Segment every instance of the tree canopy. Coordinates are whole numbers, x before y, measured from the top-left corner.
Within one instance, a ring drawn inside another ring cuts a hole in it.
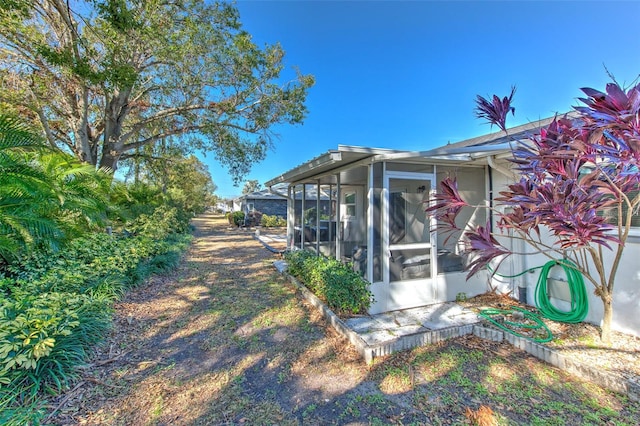
[[[301,123],[307,113],[305,102],[308,90],[314,83],[313,76],[298,73],[287,81],[282,75],[284,52],[279,44],[258,47],[242,28],[237,9],[227,2],[208,2],[201,0],[40,0],[11,0],[0,3],[1,48],[0,77],[3,87],[0,100],[4,109],[17,113],[39,123],[43,134],[50,145],[70,151],[83,162],[115,171],[120,160],[128,158],[140,147],[154,144],[169,137],[177,137],[188,148],[214,153],[217,159],[228,168],[236,183],[240,182],[253,163],[262,159],[273,145],[273,125]]]
[[[261,188],[261,184],[256,180],[249,180],[247,181],[246,181],[242,190],[242,194],[249,194],[253,192],[259,191],[263,188]]]

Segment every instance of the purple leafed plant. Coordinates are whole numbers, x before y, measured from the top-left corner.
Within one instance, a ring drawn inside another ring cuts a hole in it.
[[[508,113],[511,112],[513,116],[515,113],[515,108],[511,105],[516,89],[513,85],[510,95],[501,99],[494,94],[491,101],[490,101],[477,94],[475,113],[477,118],[484,119],[491,124],[495,124],[502,130],[506,132],[506,121]]]
[[[439,219],[439,227],[448,231],[464,231],[470,258],[469,277],[493,262],[515,254],[499,242],[496,236],[507,236],[525,241],[533,250],[526,253],[542,253],[553,259],[570,259],[594,288],[603,303],[602,340],[609,343],[613,310],[612,295],[616,274],[631,227],[633,214],[637,215],[640,203],[640,84],[624,91],[617,83],[609,83],[603,92],[588,88],[581,89],[587,97],[579,99],[583,105],[575,107],[575,114],[555,118],[550,124],[525,140],[514,140],[512,168],[521,178],[500,192],[492,209],[495,223],[469,230],[455,221],[461,210],[470,206],[460,196],[455,179],[447,178],[441,184],[442,191],[435,197],[437,203],[428,209]],[[478,95],[476,115],[499,127],[507,134],[506,115],[514,110],[511,103],[516,88],[512,88],[510,96],[501,99],[494,95],[492,103]],[[613,255],[606,256],[602,248],[613,251]]]

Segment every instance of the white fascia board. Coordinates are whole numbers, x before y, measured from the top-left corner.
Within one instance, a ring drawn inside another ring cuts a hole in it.
[[[469,154],[473,157],[478,158],[490,155],[496,152],[509,152],[512,148],[512,142],[493,145],[458,147],[442,147],[424,151],[414,151],[374,156],[374,161],[386,161],[403,159],[415,157],[432,158],[445,157],[465,154]]]
[[[288,183],[292,181],[292,177],[312,170],[318,167],[333,164],[342,161],[342,154],[338,151],[334,151],[332,150],[296,167],[275,178],[270,180],[265,183],[265,187],[270,187],[280,183]]]

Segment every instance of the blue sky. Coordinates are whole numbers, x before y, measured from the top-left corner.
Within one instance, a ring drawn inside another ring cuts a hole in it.
[[[238,1],[237,5],[243,25],[259,46],[279,42],[285,50],[286,76],[294,76],[294,66],[317,79],[307,99],[308,116],[303,125],[279,126],[274,129],[279,135],[266,159],[255,166],[247,178],[264,182],[340,144],[399,149],[425,149],[489,133],[490,127],[473,116],[475,96],[508,95],[511,85],[518,86],[514,100],[516,114],[507,124],[517,125],[568,110],[577,103],[581,86],[603,90],[609,80],[605,66],[621,84],[630,84],[640,73],[640,2],[588,1],[446,1]],[[241,194],[242,186],[235,188],[227,173],[210,154],[205,159],[221,197],[231,197]]]

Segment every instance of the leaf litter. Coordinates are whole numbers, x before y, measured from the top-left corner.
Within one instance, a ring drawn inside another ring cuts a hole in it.
[[[367,366],[352,347],[297,295],[295,289],[270,265],[280,257],[264,248],[247,229],[230,227],[223,217],[209,214],[194,219],[195,239],[178,269],[167,275],[154,277],[131,291],[116,304],[112,330],[103,344],[95,348],[91,362],[82,371],[82,379],[51,402],[46,424],[64,425],[194,425],[275,424],[283,425],[520,424],[640,424],[640,404],[572,377],[506,344],[490,342],[469,336],[384,357]],[[551,331],[569,333],[560,343],[570,348],[572,341],[586,341],[582,334],[561,328]],[[474,300],[479,305],[489,301]]]

